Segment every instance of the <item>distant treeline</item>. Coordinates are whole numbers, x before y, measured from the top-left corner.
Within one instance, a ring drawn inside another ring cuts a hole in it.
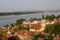
[[[17,15],[24,14],[28,14],[37,13],[35,12],[11,12],[3,13],[4,12],[0,13],[0,16],[4,16],[11,15]]]
[[[15,15],[26,14],[38,13],[44,13],[41,11],[38,12],[34,11],[36,12],[4,12],[0,13],[0,16],[4,16],[11,15]]]
[[[46,11],[31,11],[25,12],[27,11],[21,12],[0,12],[0,16],[5,16],[12,15],[16,15],[27,14],[38,13],[50,12],[60,12],[60,10],[48,10]]]

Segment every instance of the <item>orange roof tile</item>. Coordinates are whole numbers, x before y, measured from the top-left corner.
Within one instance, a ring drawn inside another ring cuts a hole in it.
[[[3,35],[4,37],[9,38],[11,36],[7,33],[3,33]]]
[[[31,35],[33,35],[33,33],[31,32],[26,33],[30,36]]]
[[[12,30],[8,30],[12,33],[16,32],[15,31],[15,30],[10,29]]]
[[[44,40],[44,38],[38,38],[38,40]]]
[[[41,27],[41,25],[37,24],[31,24],[31,29],[34,29],[39,30]]]

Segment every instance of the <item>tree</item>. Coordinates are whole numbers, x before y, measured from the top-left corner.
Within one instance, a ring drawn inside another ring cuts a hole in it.
[[[56,18],[56,17],[53,13],[51,16],[51,20],[55,20],[53,19]]]
[[[53,19],[57,17],[53,14],[51,15],[46,15],[45,19],[47,20],[47,19],[51,20],[55,20]]]
[[[49,34],[50,36],[49,35],[49,40],[53,40],[53,38],[52,34],[54,34],[54,36],[60,34],[60,24],[59,23],[55,23],[55,24],[46,25],[46,27],[44,31],[44,32]]]
[[[59,23],[55,23],[57,24],[46,25],[46,27],[44,31],[45,33],[54,34],[60,34],[60,24]]]
[[[55,23],[57,24],[54,24],[54,32],[53,32],[56,36],[56,34],[60,34],[60,24],[59,23]]]
[[[13,26],[14,28],[14,24],[10,24],[12,28]]]
[[[7,25],[2,26],[5,27],[7,30],[7,27],[9,27],[8,23]]]
[[[50,24],[51,25],[46,25],[46,27],[44,31],[46,33],[52,34],[54,29],[54,25]]]
[[[60,15],[58,15],[57,18],[60,18]]]
[[[37,40],[38,39],[38,35],[36,34],[35,33],[33,40]]]
[[[38,21],[42,19],[40,18],[32,18],[29,20],[34,20]]]
[[[30,29],[30,27],[28,26],[25,27],[21,26],[17,29],[21,30],[25,30],[29,31]]]
[[[48,20],[46,19],[50,19],[51,21],[51,17],[48,15],[46,15],[45,19]]]
[[[46,37],[42,34],[35,34],[33,40],[37,40],[39,38],[44,38]]]
[[[22,24],[25,19],[21,19],[23,18],[19,19],[16,21],[16,24]]]
[[[49,36],[47,35],[48,36],[48,40],[53,40],[53,36],[52,36],[54,29],[54,25],[52,24],[48,25],[46,25],[46,27],[44,31],[44,32],[49,34]]]

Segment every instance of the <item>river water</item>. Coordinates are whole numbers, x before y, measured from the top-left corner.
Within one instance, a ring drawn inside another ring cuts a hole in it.
[[[26,19],[35,18],[41,18],[43,13],[36,13],[34,14],[27,14],[17,15],[5,16],[0,16],[0,26],[7,25],[5,24],[15,23],[16,20],[22,18]],[[55,12],[49,13],[51,12],[46,12],[44,13],[45,17],[46,15],[50,15],[53,14],[57,16],[58,15],[60,15],[60,12]]]

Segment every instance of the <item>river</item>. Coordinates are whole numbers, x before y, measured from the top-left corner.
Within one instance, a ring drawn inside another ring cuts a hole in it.
[[[41,18],[43,13],[36,13],[34,14],[28,14],[16,15],[4,16],[0,16],[0,26],[7,25],[5,24],[15,23],[16,20],[22,18],[26,19],[35,18]],[[55,12],[49,13],[51,12],[45,12],[44,15],[47,16],[45,15],[49,15],[53,14],[57,16],[58,15],[60,15],[60,12]]]

